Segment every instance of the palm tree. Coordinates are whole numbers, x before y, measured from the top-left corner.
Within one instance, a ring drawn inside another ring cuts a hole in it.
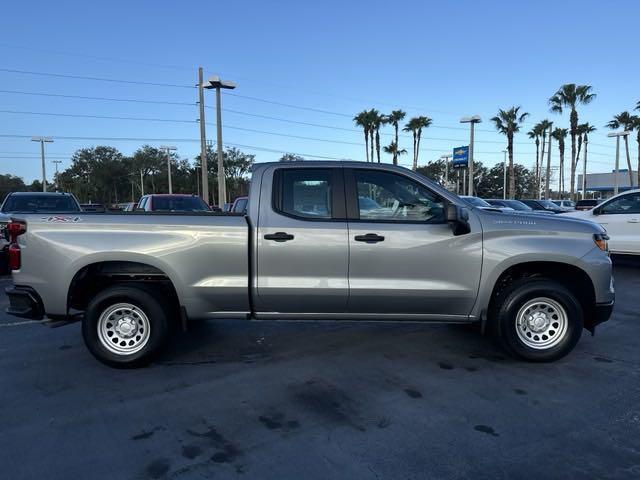
[[[597,129],[588,123],[584,123],[580,125],[580,130],[582,134],[582,140],[584,144],[583,174],[582,193],[584,199],[586,188],[586,173],[587,165],[588,143],[588,134],[592,133]]]
[[[629,112],[625,111],[619,114],[614,116],[612,120],[606,124],[607,128],[614,130],[621,128],[626,131],[631,131],[634,127],[634,117]],[[623,136],[625,144],[626,156],[630,181],[630,187],[633,188],[633,175],[628,143],[628,134]]]
[[[535,176],[534,182],[534,186],[536,194],[536,198],[538,196],[539,188],[539,183],[538,185],[540,170],[539,156],[540,136],[541,132],[537,125],[530,130],[527,134],[529,138],[534,140],[536,147],[536,160],[534,176]]]
[[[540,169],[539,173],[538,184],[541,185],[542,183],[542,166],[544,165],[545,153],[546,140],[547,130],[549,130],[549,135],[551,135],[552,122],[548,119],[544,119],[536,124],[533,128],[537,128],[540,133],[542,144],[541,154],[540,159]],[[546,185],[549,183],[549,174],[550,172],[547,168],[545,178]],[[538,196],[542,195],[541,194],[541,188],[538,192]]]
[[[637,163],[638,161],[637,174],[637,182],[640,187],[640,116],[637,115],[632,117],[632,128],[636,130],[637,133],[636,140],[638,144],[638,156]],[[640,103],[639,101],[635,110],[640,110]]]
[[[591,102],[597,96],[592,91],[592,87],[587,85],[566,84],[561,86],[549,100],[551,107],[551,111],[557,113],[563,113],[563,109],[570,108],[570,125],[571,147],[571,176],[570,195],[572,200],[575,200],[575,181],[576,159],[576,140],[578,124],[578,116],[576,108],[579,105],[585,105]]]
[[[413,136],[413,170],[415,171],[417,168],[420,144],[422,129],[427,128],[432,124],[432,119],[426,116],[421,116],[417,117],[413,117],[408,121],[402,131],[412,132]]]
[[[371,126],[370,124],[368,112],[369,111],[365,110],[356,115],[353,119],[356,125],[363,128],[365,140],[365,145],[366,161],[368,162],[370,161],[369,156],[369,134]]]
[[[388,146],[384,146],[383,149],[385,153],[392,154],[394,160],[394,164],[397,165],[397,161],[398,157],[407,153],[407,149],[398,149],[398,144],[394,141],[392,141]]]
[[[520,106],[516,107],[514,106],[507,110],[500,109],[497,116],[493,117],[491,120],[495,125],[496,129],[507,137],[507,148],[509,159],[509,198],[513,200],[515,193],[515,180],[513,162],[513,141],[514,133],[518,132],[522,123],[529,114],[527,113],[520,113]]]
[[[380,136],[379,132],[380,128],[386,121],[386,116],[380,114],[379,110],[373,109],[369,111],[372,128],[371,133],[373,143],[374,139],[374,132],[375,134],[375,146],[377,158],[377,162],[380,163]],[[372,160],[373,162],[373,155]]]
[[[565,142],[568,133],[567,129],[560,128],[556,128],[551,134],[554,139],[558,142],[559,153],[560,157],[559,166],[559,188],[560,198],[563,199],[564,187],[564,164]],[[545,198],[549,199],[549,185],[547,185],[546,193]],[[550,170],[550,164],[546,167]]]
[[[387,117],[387,123],[391,124],[394,128],[395,136],[395,144],[397,148],[399,141],[399,134],[398,136],[399,122],[405,118],[406,114],[403,110],[393,110]],[[393,156],[393,164],[397,165],[398,158],[398,154],[396,152]]]

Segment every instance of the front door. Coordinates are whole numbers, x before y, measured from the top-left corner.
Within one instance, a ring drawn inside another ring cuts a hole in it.
[[[350,293],[348,307],[350,313],[387,315],[402,314],[408,319],[413,318],[409,314],[435,319],[452,320],[466,318],[476,300],[481,272],[482,252],[482,235],[478,225],[475,221],[470,234],[455,236],[445,219],[445,201],[433,190],[404,174],[372,169],[347,169],[345,173],[349,222],[349,242],[350,250],[349,273]]]
[[[275,167],[265,172],[262,183],[257,234],[257,259],[256,263],[257,293],[255,308],[258,313],[325,314],[345,312],[348,296],[348,241],[344,202],[344,187],[341,167],[325,168],[295,167]],[[272,190],[271,199],[267,193]]]
[[[635,192],[622,195],[614,199],[607,201],[593,211],[594,213],[592,220],[602,225],[607,231],[610,238],[609,243],[609,247],[612,252],[626,253],[640,253],[640,192]]]

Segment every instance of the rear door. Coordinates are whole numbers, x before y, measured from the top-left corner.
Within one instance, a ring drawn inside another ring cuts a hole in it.
[[[320,314],[345,312],[348,296],[348,242],[342,167],[319,168],[315,167],[271,167],[263,174],[256,239],[257,244],[256,275],[257,292],[255,310],[260,313]]]
[[[349,273],[350,296],[347,310],[354,314],[404,315],[402,318],[413,318],[406,314],[414,314],[422,317],[454,320],[465,318],[469,314],[476,299],[481,271],[482,253],[482,234],[477,220],[473,221],[471,234],[455,236],[445,219],[445,202],[442,197],[425,185],[401,173],[372,169],[345,169],[350,250]]]
[[[600,224],[606,229],[610,238],[609,245],[611,252],[617,252],[640,253],[640,191],[623,195],[604,203],[593,211],[594,214],[591,219]]]

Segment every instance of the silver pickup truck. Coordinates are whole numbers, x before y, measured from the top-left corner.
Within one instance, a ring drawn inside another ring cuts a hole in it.
[[[610,317],[615,297],[605,229],[588,221],[478,209],[421,175],[400,167],[360,162],[297,162],[254,165],[247,215],[143,213],[36,215],[13,219],[9,226],[14,287],[8,289],[10,314],[37,319],[82,320],[84,341],[93,355],[106,364],[118,367],[138,366],[149,362],[167,341],[171,328],[198,319],[363,320],[479,323],[483,331],[492,332],[510,353],[529,361],[552,361],[573,350],[584,328],[590,330]]]

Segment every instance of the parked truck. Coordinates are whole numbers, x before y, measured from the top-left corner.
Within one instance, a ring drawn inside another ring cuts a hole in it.
[[[361,162],[281,162],[254,165],[246,215],[204,213],[87,213],[14,217],[8,227],[11,245],[9,250],[14,286],[8,289],[10,314],[35,319],[47,317],[60,321],[81,320],[85,345],[98,360],[115,367],[141,366],[152,360],[170,337],[171,329],[191,321],[216,318],[233,319],[324,320],[473,323],[496,336],[510,353],[528,361],[552,361],[565,355],[575,347],[584,328],[591,331],[610,316],[614,301],[614,289],[605,229],[591,222],[554,216],[529,215],[475,208],[421,174],[399,167]]]

